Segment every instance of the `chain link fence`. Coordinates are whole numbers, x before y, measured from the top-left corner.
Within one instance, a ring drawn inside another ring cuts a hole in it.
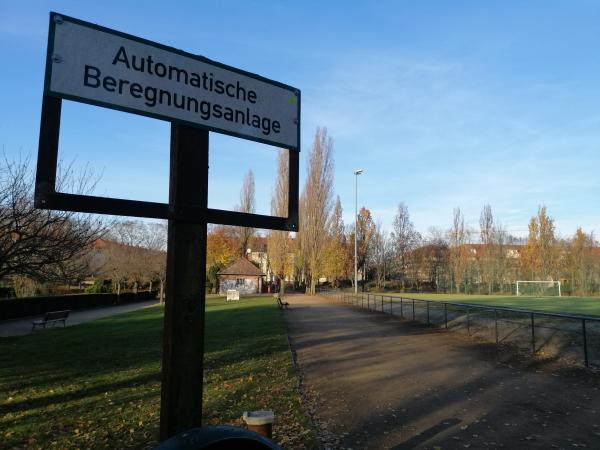
[[[410,297],[362,293],[354,294],[329,291],[320,294],[332,297],[348,305],[423,323],[429,326],[442,328],[466,334],[476,339],[493,342],[500,346],[505,346],[527,351],[534,355],[550,358],[559,359],[572,365],[600,368],[600,317],[573,315],[470,304],[409,298]]]

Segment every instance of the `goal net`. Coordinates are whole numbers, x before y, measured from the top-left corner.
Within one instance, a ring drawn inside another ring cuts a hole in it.
[[[560,281],[540,281],[520,280],[516,282],[516,296],[532,296],[539,297],[556,296],[561,297],[561,286]]]

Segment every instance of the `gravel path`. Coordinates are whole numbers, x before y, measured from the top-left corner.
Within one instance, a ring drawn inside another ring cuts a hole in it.
[[[70,326],[132,311],[160,304],[155,300],[150,300],[148,301],[140,302],[123,305],[71,311],[65,325]],[[42,315],[38,315],[19,319],[0,321],[0,337],[18,336],[28,334],[32,332],[32,320],[41,319]],[[45,330],[41,327],[36,327],[35,333]],[[52,329],[53,325],[48,325],[48,329]],[[62,327],[62,324],[58,324],[57,327]]]
[[[356,449],[521,449],[547,449],[600,448],[600,376],[588,373],[566,373],[555,366],[500,359],[493,346],[473,342],[455,333],[431,329],[379,313],[372,313],[342,305],[329,299],[304,296],[286,297],[291,305],[284,313],[302,378],[302,388],[323,448]]]

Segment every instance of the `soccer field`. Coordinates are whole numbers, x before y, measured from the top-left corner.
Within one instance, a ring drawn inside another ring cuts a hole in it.
[[[457,294],[440,294],[428,293],[424,294],[412,293],[395,293],[390,295],[412,298],[463,303],[468,303],[479,304],[494,307],[505,307],[548,312],[596,316],[600,316],[600,297],[547,297],[507,296],[493,295],[489,296]]]

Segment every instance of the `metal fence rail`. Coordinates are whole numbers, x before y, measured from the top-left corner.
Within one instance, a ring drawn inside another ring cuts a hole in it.
[[[499,345],[509,345],[530,351],[532,355],[538,354],[547,357],[559,358],[575,364],[582,364],[586,367],[600,367],[600,317],[573,315],[462,303],[416,299],[408,297],[365,293],[354,294],[332,291],[320,293],[333,297],[346,304],[372,311],[391,315],[467,334],[476,338],[493,342]]]

